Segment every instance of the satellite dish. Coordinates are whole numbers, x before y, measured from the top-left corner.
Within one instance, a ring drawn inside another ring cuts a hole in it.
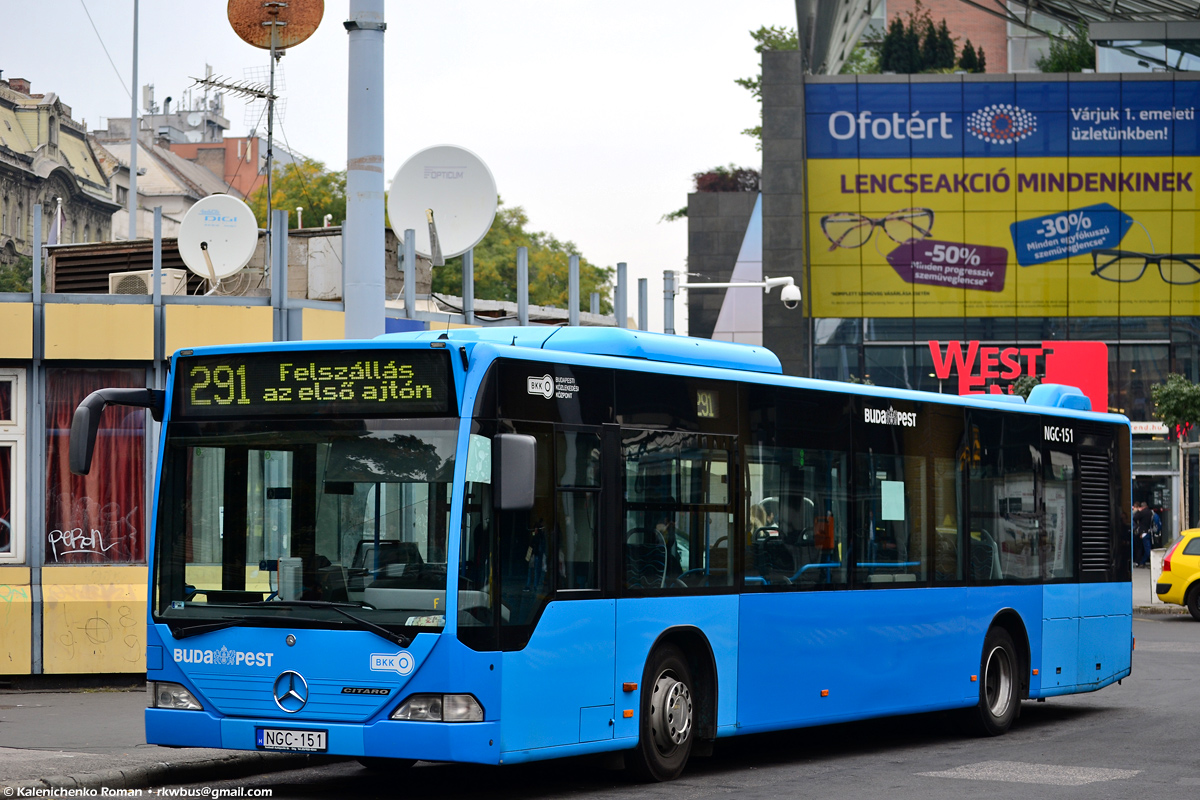
[[[274,50],[284,50],[305,41],[318,27],[323,15],[324,0],[290,0],[286,2],[264,2],[260,0],[228,0],[227,15],[236,34],[247,43],[262,49],[272,50],[272,32],[275,36]]]
[[[422,150],[410,157],[395,174],[388,194],[387,210],[392,229],[402,240],[405,229],[415,230],[416,253],[432,259],[436,248],[431,244],[429,211],[436,226],[436,243],[445,259],[460,255],[479,243],[491,227],[497,207],[497,191],[494,179],[486,164],[471,151],[453,145],[439,145]]]
[[[199,127],[203,121],[203,116],[197,112],[190,112],[187,117],[187,124],[191,127]]]
[[[215,286],[216,282],[235,273],[248,263],[254,252],[258,239],[258,226],[251,209],[246,203],[230,195],[219,194],[206,197],[189,209],[180,226],[178,237],[178,249],[185,264],[194,273],[208,280]]]
[[[200,143],[203,139],[203,133],[195,130],[192,130],[185,132],[185,137],[188,143]]]

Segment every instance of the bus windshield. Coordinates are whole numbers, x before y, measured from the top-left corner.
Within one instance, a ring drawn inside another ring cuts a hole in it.
[[[325,603],[353,604],[353,617],[408,635],[444,626],[446,551],[457,423],[456,419],[327,419],[173,422],[168,426],[156,534],[155,617],[183,635],[227,624],[275,624],[346,627],[348,617]]]

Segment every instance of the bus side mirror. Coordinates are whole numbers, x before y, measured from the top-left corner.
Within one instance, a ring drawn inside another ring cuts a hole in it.
[[[534,506],[536,466],[536,439],[532,435],[505,433],[493,437],[492,456],[492,483],[496,510],[530,510]]]
[[[78,406],[73,417],[69,441],[69,464],[72,474],[85,475],[89,473],[102,412],[108,405],[114,404],[148,408],[156,421],[161,421],[165,405],[165,394],[162,390],[144,389],[103,389],[91,393]]]

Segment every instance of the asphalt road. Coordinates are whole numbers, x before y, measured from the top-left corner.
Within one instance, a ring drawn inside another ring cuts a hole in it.
[[[1025,703],[1015,727],[1004,736],[988,739],[966,737],[948,715],[922,715],[722,740],[711,758],[694,759],[685,774],[672,784],[637,785],[594,759],[576,759],[500,768],[425,763],[390,774],[375,773],[352,761],[209,785],[210,789],[271,788],[274,798],[437,798],[486,797],[490,800],[539,800],[543,798],[738,798],[809,798],[957,800],[964,798],[1064,798],[1094,800],[1109,798],[1184,798],[1200,796],[1200,762],[1195,751],[1200,729],[1195,710],[1200,708],[1200,624],[1185,615],[1151,615],[1135,618],[1134,674],[1120,685],[1089,694]]]

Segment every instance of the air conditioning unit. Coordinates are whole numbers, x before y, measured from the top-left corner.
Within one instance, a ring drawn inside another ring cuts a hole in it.
[[[109,274],[109,294],[138,295],[153,295],[153,270],[139,270],[135,271],[115,272]],[[163,268],[162,273],[161,291],[163,295],[185,295],[187,291],[187,269]]]

